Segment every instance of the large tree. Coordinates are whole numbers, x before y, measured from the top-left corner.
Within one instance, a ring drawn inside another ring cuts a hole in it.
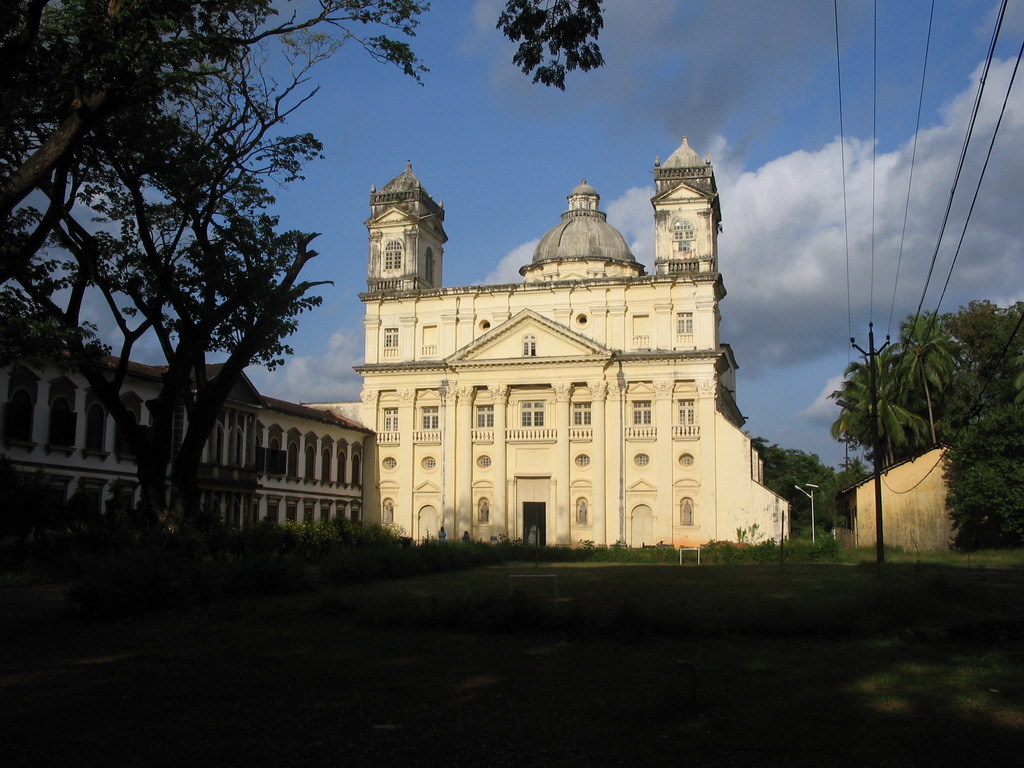
[[[977,421],[963,430],[955,440],[949,454],[950,462],[947,477],[949,489],[948,502],[955,526],[957,546],[970,550],[985,547],[1024,547],[1024,429],[1024,406],[1008,404],[985,411]]]
[[[832,437],[838,438],[845,436],[865,449],[870,458],[874,456],[872,441],[872,417],[878,430],[882,464],[889,464],[907,456],[927,444],[927,420],[907,407],[905,380],[899,375],[900,355],[897,348],[890,346],[875,355],[874,362],[877,396],[877,404],[872,402],[871,385],[871,362],[856,360],[848,365],[843,383],[830,397],[843,404],[843,410],[831,428]]]
[[[908,316],[901,326],[900,339],[894,346],[897,359],[897,369],[895,373],[901,380],[897,383],[908,405],[923,396],[928,419],[929,431],[932,445],[938,443],[938,435],[936,429],[936,397],[941,395],[949,384],[953,368],[952,343],[948,333],[933,312]],[[910,406],[910,410],[920,410]]]
[[[308,67],[352,40],[372,55],[417,78],[424,69],[405,42],[388,35],[410,36],[428,4],[409,0],[321,0],[309,17],[279,16],[272,0],[213,0],[200,4],[178,0],[15,0],[0,12],[0,224],[2,228],[0,365],[25,354],[59,352],[62,362],[81,371],[133,446],[145,506],[156,516],[179,516],[196,510],[199,499],[197,469],[203,446],[232,387],[247,364],[279,362],[299,313],[320,303],[299,273],[315,253],[309,246],[314,234],[282,231],[266,210],[278,185],[298,178],[303,163],[319,154],[320,144],[310,135],[281,136],[281,124],[313,91],[301,92]],[[166,362],[158,395],[148,402],[149,424],[139,424],[120,398],[138,341],[154,337]],[[116,368],[86,319],[90,300],[104,305],[119,333]],[[568,54],[596,34],[596,29],[574,36],[544,26],[527,33]],[[263,61],[276,50],[285,52],[290,78],[278,84]],[[187,429],[179,445],[172,445],[176,409],[187,411]]]
[[[942,324],[951,336],[954,367],[949,392],[945,400],[945,422],[947,431],[950,435],[972,423],[985,411],[1014,401],[1020,389],[1015,381],[1021,369],[1014,361],[1024,358],[1024,333],[1019,326],[1024,312],[1024,301],[1003,308],[989,301],[972,301],[955,312],[942,316]]]

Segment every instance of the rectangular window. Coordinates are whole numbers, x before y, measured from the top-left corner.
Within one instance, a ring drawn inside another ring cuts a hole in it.
[[[679,400],[679,425],[682,426],[692,425],[696,423],[695,402],[693,399]]]
[[[523,427],[540,427],[544,426],[544,411],[545,403],[542,401],[528,401],[522,403],[522,421],[521,423]]]
[[[676,331],[677,335],[693,335],[693,312],[678,312],[676,315],[676,320],[677,326]]]
[[[422,429],[428,431],[437,430],[439,427],[439,411],[437,406],[427,406],[422,408],[421,413],[421,419]]]
[[[398,328],[384,328],[384,348],[398,348],[399,332]]]
[[[493,428],[494,424],[494,405],[478,405],[476,408],[476,428]]]
[[[399,428],[398,423],[398,408],[386,408],[383,410],[384,424],[384,432],[397,432]]]
[[[576,426],[591,426],[591,403],[573,403],[573,424]]]
[[[641,401],[633,401],[633,426],[639,426],[652,425],[653,417],[652,401],[645,400]]]

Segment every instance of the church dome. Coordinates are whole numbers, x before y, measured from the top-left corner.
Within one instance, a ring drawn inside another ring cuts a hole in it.
[[[606,221],[606,214],[598,209],[599,196],[594,188],[584,180],[568,195],[569,209],[563,213],[561,223],[550,230],[542,237],[533,255],[532,264],[556,261],[586,259],[635,263],[635,259],[624,237]]]

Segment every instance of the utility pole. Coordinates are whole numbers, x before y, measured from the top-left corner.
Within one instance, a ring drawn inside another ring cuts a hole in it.
[[[869,410],[871,432],[875,486],[876,561],[879,571],[884,563],[884,546],[882,500],[881,487],[882,453],[880,440],[876,357],[889,345],[890,341],[888,335],[884,345],[876,351],[874,344],[873,323],[869,322],[869,351],[866,352],[856,344],[855,339],[851,337],[850,342],[853,347],[867,357],[869,366],[869,380],[871,405]]]

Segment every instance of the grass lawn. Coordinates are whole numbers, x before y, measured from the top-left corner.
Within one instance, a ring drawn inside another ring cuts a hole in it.
[[[623,565],[542,566],[496,567],[317,591],[295,597],[223,602],[201,609],[88,624],[63,616],[19,616],[0,625],[0,752],[4,765],[146,766],[441,765],[451,766],[682,765],[820,765],[931,766],[1017,763],[1024,740],[1024,570],[890,564],[879,578],[873,567],[843,565],[696,567]],[[551,579],[513,579],[519,593],[510,598],[510,575],[557,574],[557,601]]]

